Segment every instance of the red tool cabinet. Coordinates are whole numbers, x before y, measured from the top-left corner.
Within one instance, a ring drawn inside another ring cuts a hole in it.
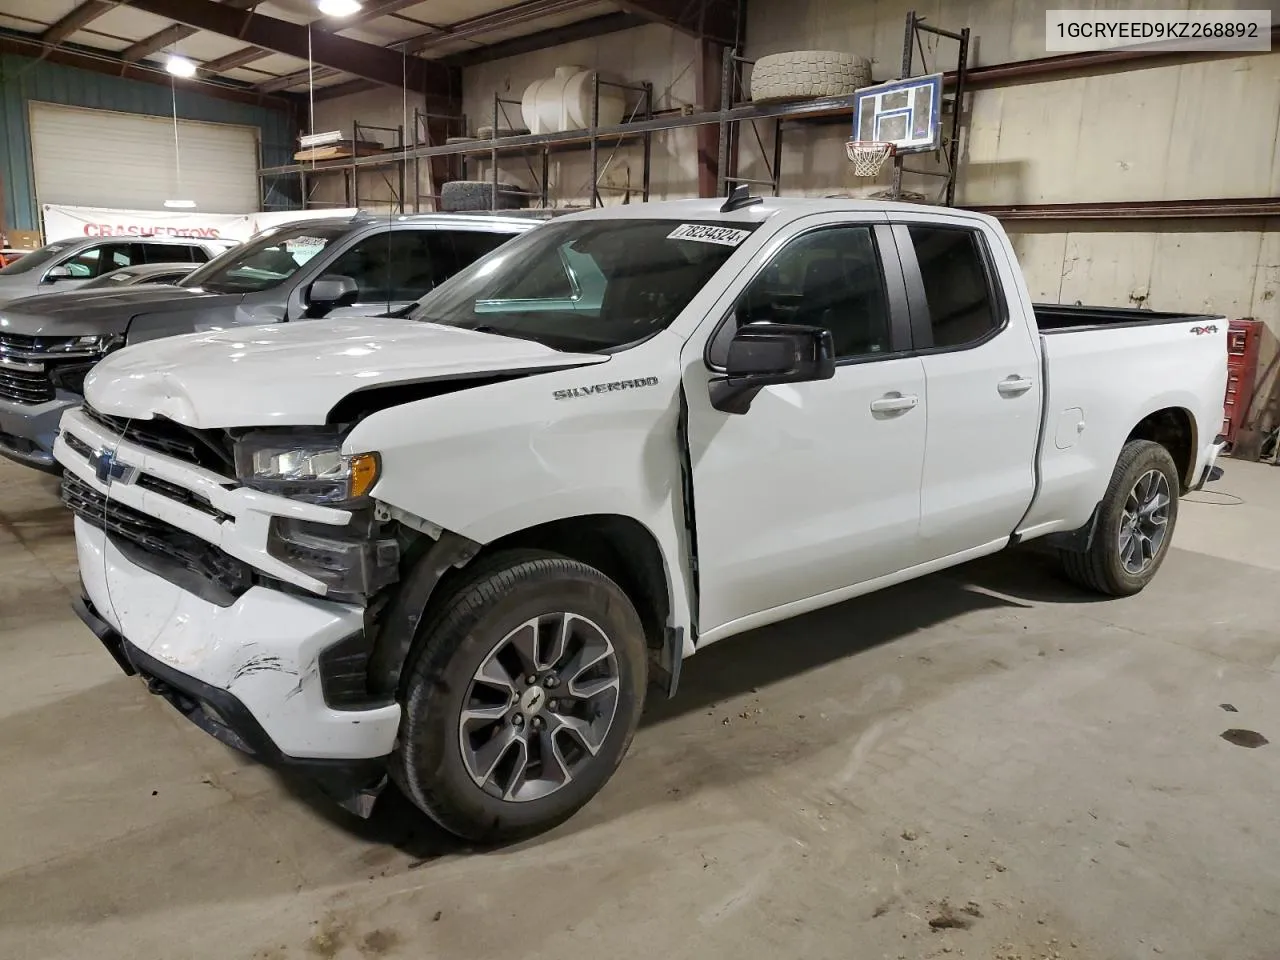
[[[1221,432],[1229,444],[1234,444],[1238,432],[1245,424],[1254,396],[1261,335],[1263,323],[1257,320],[1236,320],[1229,324],[1227,351],[1228,355],[1228,378],[1224,406],[1224,418]]]

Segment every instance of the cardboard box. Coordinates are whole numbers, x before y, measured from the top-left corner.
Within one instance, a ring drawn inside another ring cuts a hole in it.
[[[42,238],[39,231],[9,230],[5,235],[8,241],[7,248],[18,250],[35,250],[43,246]]]

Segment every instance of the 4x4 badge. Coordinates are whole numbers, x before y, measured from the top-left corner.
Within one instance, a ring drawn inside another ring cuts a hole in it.
[[[1212,325],[1208,326],[1196,326],[1191,328],[1190,332],[1195,335],[1213,334],[1218,332],[1216,325]]]

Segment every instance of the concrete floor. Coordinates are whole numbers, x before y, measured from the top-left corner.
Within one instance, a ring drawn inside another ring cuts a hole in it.
[[[1280,469],[1228,462],[1225,479],[1183,505],[1175,549],[1153,587],[1133,600],[1101,602],[1062,585],[1036,556],[1004,555],[715,646],[688,663],[679,698],[653,707],[628,759],[605,793],[570,824],[537,841],[497,852],[470,854],[411,817],[396,797],[363,824],[228,752],[122,674],[66,608],[76,579],[68,515],[58,506],[53,481],[0,465],[0,958],[173,958],[547,958],[902,958],[1256,960],[1280,956],[1280,580]],[[1221,739],[1228,727],[1257,731],[1274,742],[1249,750]]]

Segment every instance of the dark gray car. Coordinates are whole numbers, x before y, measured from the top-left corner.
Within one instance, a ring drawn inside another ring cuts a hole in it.
[[[52,448],[63,410],[81,404],[84,378],[103,355],[126,344],[218,328],[324,317],[392,315],[406,310],[443,280],[537,223],[515,218],[440,214],[390,217],[363,214],[351,219],[319,219],[277,227],[203,265],[175,286],[145,284],[119,289],[80,290],[58,295],[31,297],[0,305],[0,454],[34,467],[56,472]]]

